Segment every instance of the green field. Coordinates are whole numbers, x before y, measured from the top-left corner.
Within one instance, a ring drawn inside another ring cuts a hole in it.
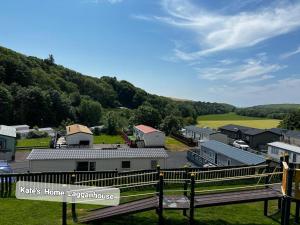
[[[241,116],[234,113],[229,113],[225,114],[217,114],[201,116],[198,117],[198,126],[203,127],[219,128],[220,127],[225,125],[232,124],[246,126],[257,128],[265,129],[277,127],[279,125],[280,121],[281,120],[272,119],[268,119],[251,117]]]
[[[172,151],[185,151],[189,149],[189,147],[181,142],[180,142],[175,139],[171,137],[166,137],[165,144],[165,148]]]
[[[108,135],[102,134],[98,136],[94,136],[94,144],[123,144],[125,143],[124,140],[121,135]]]
[[[27,139],[23,139],[17,140],[17,147],[29,147],[33,146],[38,147],[49,147],[50,139],[52,138],[48,137],[45,137],[47,138],[41,138]]]

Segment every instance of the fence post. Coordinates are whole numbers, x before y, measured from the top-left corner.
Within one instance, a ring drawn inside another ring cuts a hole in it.
[[[72,200],[73,203],[71,205],[72,209],[71,207],[72,214],[72,218],[75,223],[78,221],[76,211],[76,202],[75,204],[76,199],[74,196]],[[72,174],[71,179],[71,184],[74,185],[75,185],[76,179],[76,175],[74,174]]]
[[[190,221],[190,225],[193,225],[194,223],[194,206],[195,190],[195,175],[193,172],[191,175],[191,185],[190,200],[190,218],[189,216]]]
[[[268,200],[265,200],[264,203],[264,216],[268,216]],[[272,160],[268,159],[266,161],[267,166],[266,168],[266,172],[267,174],[270,173],[270,167],[271,161]],[[269,181],[271,177],[272,176],[268,175],[265,178],[265,184],[266,184],[265,188],[268,188]]]
[[[62,210],[62,225],[67,225],[67,206],[66,197],[67,199],[66,193],[63,195]],[[65,189],[64,191],[66,192],[66,188],[63,189]]]
[[[187,165],[185,165],[184,168],[185,172],[184,173],[184,193],[183,193],[186,198],[187,196],[188,182],[187,178],[188,180],[188,177],[189,169]],[[185,208],[183,211],[183,215],[186,216],[187,216],[187,211]]]
[[[159,221],[159,225],[163,225],[164,224],[163,211],[163,192],[164,184],[163,173],[160,173],[159,180],[159,202],[158,211]]]
[[[156,192],[159,192],[159,182],[160,174],[161,168],[160,170],[160,165],[157,165],[157,169],[156,167],[157,171],[156,180],[157,178]]]
[[[288,225],[289,224],[290,216],[290,212],[291,204],[292,196],[291,198],[292,192],[293,177],[294,171],[294,164],[290,163],[289,165],[287,181],[287,195],[285,199],[286,203],[285,202],[284,217],[284,225]]]
[[[280,172],[283,172],[283,164],[282,164],[284,160],[284,156],[282,154],[280,157],[279,167],[280,165]],[[278,201],[278,210],[281,210],[282,208],[282,198],[279,198]],[[281,178],[282,181],[282,175],[280,176]]]

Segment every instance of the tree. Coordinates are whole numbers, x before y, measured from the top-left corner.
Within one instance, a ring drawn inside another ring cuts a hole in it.
[[[154,127],[158,127],[161,121],[161,117],[160,114],[157,109],[154,108],[149,105],[142,105],[136,110],[133,119],[132,123],[133,122],[136,124],[142,124]]]
[[[165,135],[169,135],[169,134],[178,132],[183,126],[183,122],[181,118],[173,115],[168,115],[170,116],[165,117],[161,125],[161,129],[167,134]]]
[[[292,130],[296,129],[300,129],[300,110],[292,112],[288,114],[287,114],[283,120],[281,121],[280,126],[281,127],[283,128]]]
[[[102,116],[102,107],[100,103],[90,100],[82,100],[80,105],[78,109],[78,115],[80,122],[88,126],[93,126],[99,124],[99,122]]]
[[[51,54],[50,53],[48,58],[44,60],[48,65],[54,65],[55,61],[54,58],[55,57]]]
[[[116,113],[112,111],[111,111],[107,113],[104,120],[104,128],[107,134],[115,134],[122,128],[122,124],[121,117]]]
[[[12,104],[13,99],[10,93],[5,87],[0,84],[0,124],[8,124],[12,121],[10,121],[12,112],[12,110],[13,102]]]

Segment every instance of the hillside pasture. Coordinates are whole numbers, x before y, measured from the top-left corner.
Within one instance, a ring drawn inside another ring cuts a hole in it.
[[[280,120],[272,119],[259,118],[243,116],[238,115],[234,113],[228,113],[226,114],[216,114],[201,116],[198,117],[198,121],[197,125],[200,127],[208,127],[217,129],[218,128],[225,125],[232,124],[244,126],[254,127],[255,128],[266,129],[273,128],[278,126],[280,122]]]

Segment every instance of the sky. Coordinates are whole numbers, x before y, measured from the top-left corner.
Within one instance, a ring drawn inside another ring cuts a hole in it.
[[[286,103],[300,103],[300,0],[146,0],[0,0],[0,45],[28,55],[46,58],[53,53],[56,63],[90,76],[115,76],[121,80],[126,80],[151,93],[171,97],[201,101],[222,102],[233,104],[237,106],[249,106],[263,104]]]

